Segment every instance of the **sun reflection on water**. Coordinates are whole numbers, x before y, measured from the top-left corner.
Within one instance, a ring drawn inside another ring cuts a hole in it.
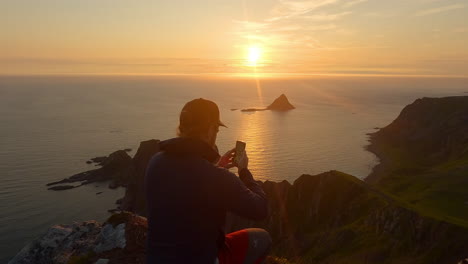
[[[271,153],[268,152],[267,142],[271,142],[271,132],[267,131],[267,125],[262,112],[246,114],[239,125],[238,135],[236,135],[237,139],[247,143],[246,149],[249,160],[249,168],[253,173],[255,178],[259,180],[264,180],[268,179],[268,175],[270,170],[269,163],[271,160]]]

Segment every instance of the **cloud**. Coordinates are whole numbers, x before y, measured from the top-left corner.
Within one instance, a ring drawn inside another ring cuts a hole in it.
[[[273,21],[290,18],[301,15],[304,15],[319,8],[333,4],[337,3],[339,0],[309,0],[305,1],[289,0],[280,0],[278,5],[274,8],[273,13],[274,16],[268,19],[267,21]]]
[[[278,4],[272,9],[269,17],[259,21],[234,21],[237,26],[236,34],[245,39],[267,45],[271,47],[289,49],[292,47],[302,48],[323,47],[310,36],[315,34],[314,32],[331,30],[336,31],[340,30],[338,26],[334,23],[353,12],[349,11],[335,12],[328,12],[323,8],[340,3],[342,0],[279,0]],[[354,0],[345,4],[348,7],[368,0]]]
[[[343,4],[344,7],[351,7],[355,5],[363,3],[369,1],[367,0],[352,0],[354,1],[349,1]]]
[[[303,16],[301,17],[309,20],[318,21],[326,21],[328,22],[337,20],[343,17],[352,13],[353,12],[347,11],[345,12],[337,13],[333,14],[323,13],[311,15]]]
[[[453,4],[451,5],[440,7],[429,9],[424,10],[420,11],[415,14],[417,16],[424,16],[436,14],[448,11],[460,9],[465,8],[465,5],[461,4]]]
[[[266,58],[273,60],[278,63],[284,60],[288,63],[300,59],[313,58],[315,62],[319,58],[323,58],[331,56],[330,54],[341,50],[375,48],[361,43],[351,43],[348,41],[341,41],[337,43],[333,43],[335,38],[343,37],[348,40],[351,36],[357,33],[342,22],[343,20],[354,13],[353,7],[369,0],[278,0],[277,4],[273,7],[268,16],[260,20],[246,21],[248,20],[238,20],[234,21],[235,28],[233,33],[235,34],[238,40],[234,47],[241,52],[245,52],[250,44],[260,45]],[[330,39],[329,35],[336,35]]]

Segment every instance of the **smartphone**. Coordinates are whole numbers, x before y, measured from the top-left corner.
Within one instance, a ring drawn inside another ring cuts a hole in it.
[[[235,153],[234,160],[237,165],[239,161],[239,157],[240,157],[245,154],[246,143],[241,141],[236,141]]]

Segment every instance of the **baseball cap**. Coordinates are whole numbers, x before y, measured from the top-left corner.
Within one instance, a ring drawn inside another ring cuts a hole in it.
[[[224,123],[220,121],[220,114],[218,106],[212,101],[201,98],[195,99],[186,103],[183,108],[180,115],[180,124],[185,126],[190,126],[198,124],[203,124],[216,123],[220,126],[228,127]]]

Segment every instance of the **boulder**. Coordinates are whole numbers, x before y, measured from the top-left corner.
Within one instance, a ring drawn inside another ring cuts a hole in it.
[[[92,249],[96,239],[101,229],[101,224],[95,221],[88,221],[81,223],[77,223],[70,225],[59,225],[53,226],[44,234],[24,247],[8,264],[27,264],[31,263],[40,264],[50,264],[48,263],[64,264],[68,263],[70,256],[74,254],[86,254]]]
[[[125,231],[125,223],[121,223],[115,227],[110,224],[104,226],[101,231],[97,240],[97,245],[92,250],[97,253],[101,253],[105,251],[108,251],[115,248],[125,248],[126,244]]]

